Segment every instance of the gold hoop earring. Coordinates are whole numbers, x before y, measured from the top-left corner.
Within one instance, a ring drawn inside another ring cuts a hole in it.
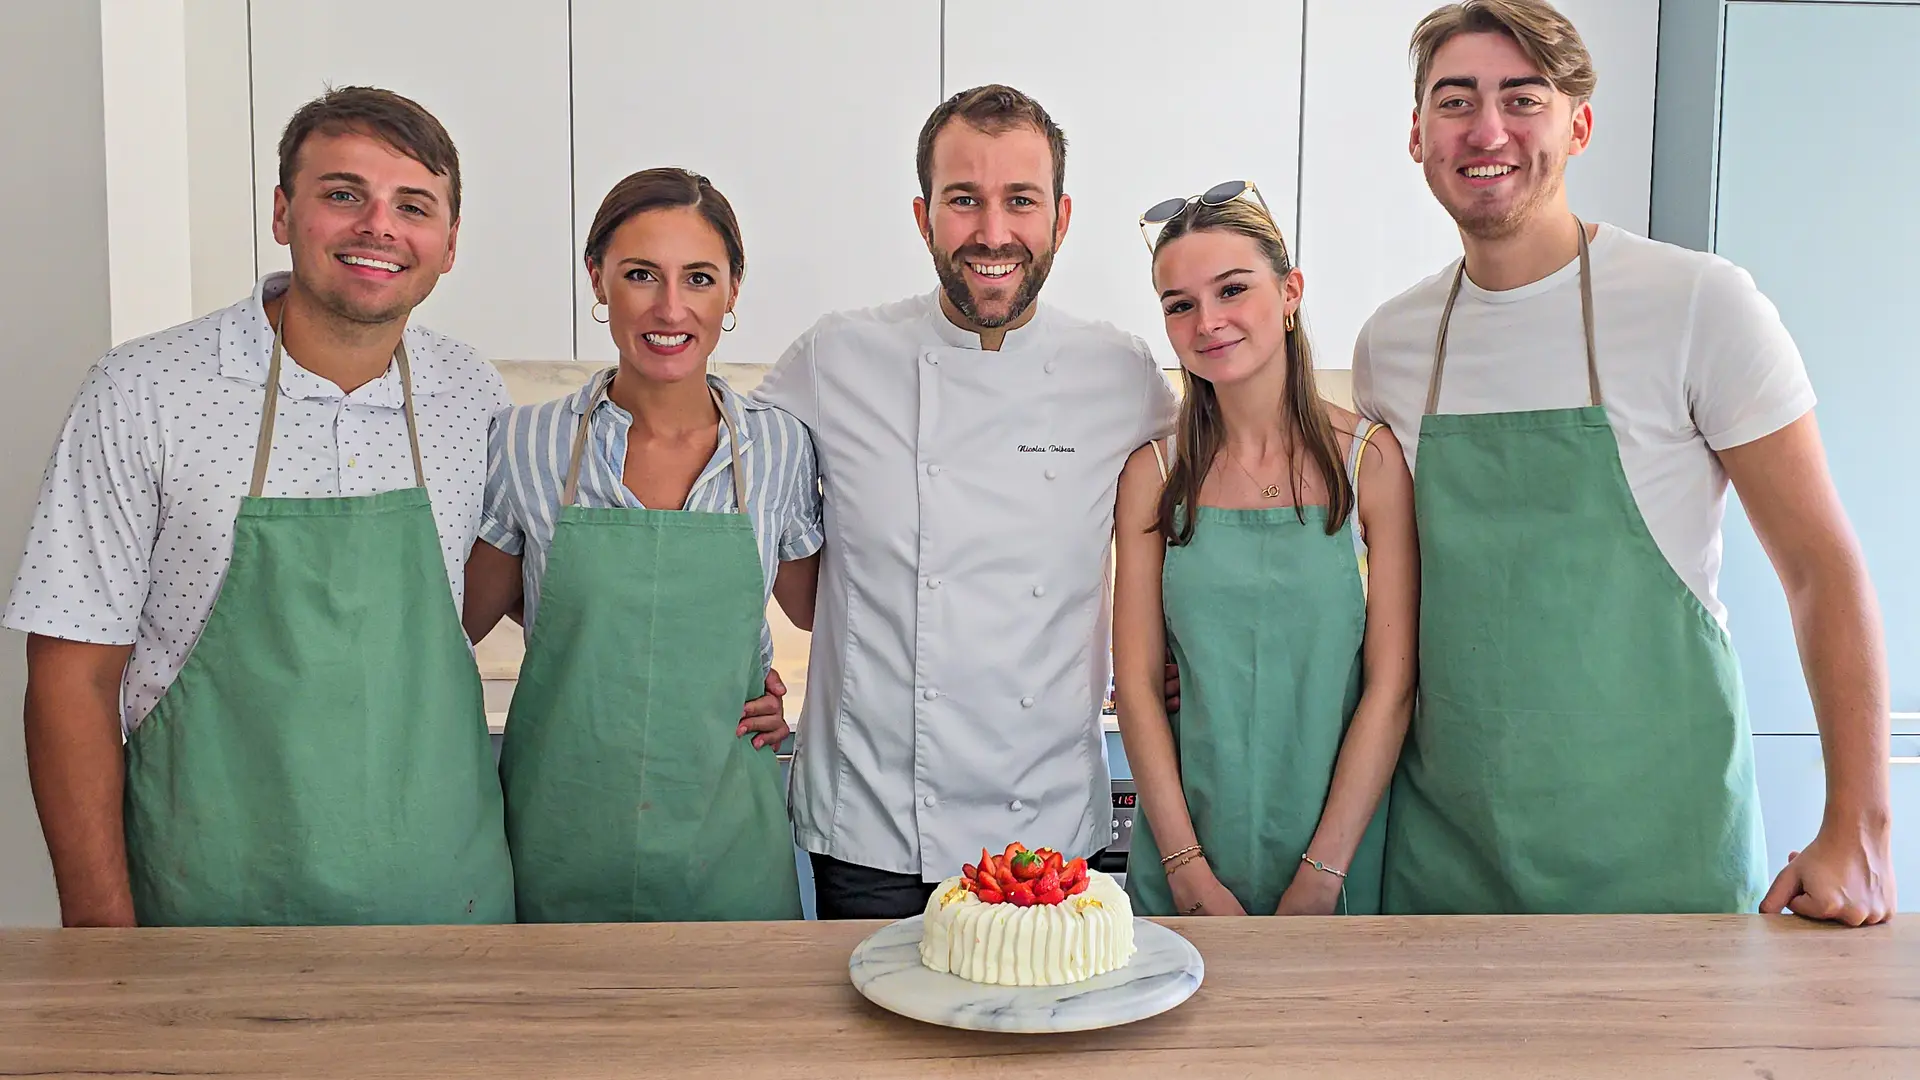
[[[1293,333],[1296,327],[1295,316],[1289,313],[1284,318],[1284,328],[1287,333]]]
[[[730,332],[736,328],[738,324],[737,316],[734,311],[730,310],[725,313],[721,327],[724,332]]]
[[[596,301],[590,308],[590,316],[596,323],[607,324],[610,320],[610,308],[606,319],[595,313],[595,309],[601,308],[607,306],[604,301]]]

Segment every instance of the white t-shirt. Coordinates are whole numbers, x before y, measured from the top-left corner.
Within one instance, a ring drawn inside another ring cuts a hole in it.
[[[206,623],[230,562],[235,515],[250,485],[272,337],[261,303],[286,290],[287,273],[263,277],[250,297],[228,308],[120,346],[96,364],[78,393],[44,475],[39,502],[3,623],[14,630],[83,642],[134,646],[122,685],[123,729],[131,731],[157,703],[182,667]],[[369,495],[415,485],[397,366],[348,395],[284,354],[266,496],[311,498]],[[499,374],[470,347],[415,325],[405,330],[422,460],[452,596],[457,605],[463,596],[464,564],[479,525],[490,417],[510,404]]]
[[[1658,547],[1707,610],[1724,625],[1726,611],[1717,598],[1727,477],[1714,453],[1772,434],[1812,410],[1816,400],[1800,355],[1774,307],[1744,270],[1717,256],[1657,242],[1602,223],[1590,247],[1597,363],[1604,404],[1620,447],[1622,465],[1641,515]],[[1588,403],[1578,258],[1544,279],[1515,289],[1492,293],[1464,280],[1451,322],[1438,413],[1480,413],[1580,407]],[[1457,264],[1453,263],[1380,307],[1361,330],[1354,355],[1355,402],[1363,414],[1391,425],[1412,468],[1417,468],[1418,434],[1428,392],[1439,321]]]

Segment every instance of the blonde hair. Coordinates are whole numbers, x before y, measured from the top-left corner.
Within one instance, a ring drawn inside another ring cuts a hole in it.
[[[1513,40],[1554,89],[1574,100],[1575,106],[1590,99],[1598,81],[1591,55],[1572,22],[1544,0],[1466,0],[1436,9],[1417,24],[1408,49],[1415,74],[1414,91],[1416,109],[1422,106],[1433,57],[1444,44],[1458,35],[1470,33],[1501,33]]]

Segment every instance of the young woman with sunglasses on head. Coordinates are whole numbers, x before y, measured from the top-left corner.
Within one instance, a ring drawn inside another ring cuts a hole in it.
[[[1304,282],[1256,188],[1234,180],[1191,199],[1166,201],[1142,216],[1168,336],[1184,370],[1185,391],[1173,440],[1134,452],[1118,488],[1114,650],[1119,721],[1140,799],[1125,888],[1142,915],[1374,913],[1379,910],[1386,792],[1408,724],[1414,695],[1418,563],[1409,472],[1391,433],[1319,398],[1300,308]],[[1164,702],[1163,664],[1169,649],[1180,670],[1182,705],[1170,722]]]

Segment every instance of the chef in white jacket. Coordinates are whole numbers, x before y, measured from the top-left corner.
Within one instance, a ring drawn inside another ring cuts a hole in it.
[[[936,882],[1012,841],[1086,857],[1110,837],[1110,789],[1099,716],[1108,680],[1109,556],[1117,478],[1130,451],[1170,431],[1175,400],[1144,342],[1107,324],[1088,322],[1035,302],[1069,224],[1071,202],[1063,193],[1065,138],[1040,105],[1015,89],[992,85],[958,93],[933,112],[919,137],[916,218],[940,279],[938,290],[875,309],[827,315],[793,344],[755,394],[801,418],[813,432],[823,480],[826,543],[790,797],[797,841],[811,853],[820,918],[902,918],[920,911]]]

